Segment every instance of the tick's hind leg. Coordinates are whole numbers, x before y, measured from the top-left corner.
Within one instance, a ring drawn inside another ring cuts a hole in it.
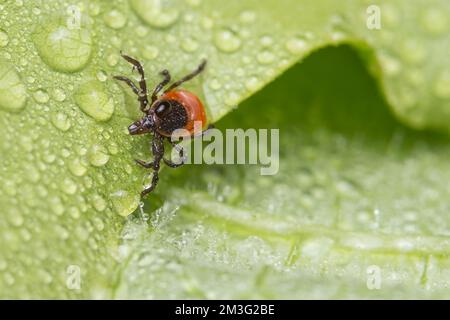
[[[179,86],[183,83],[192,79],[203,71],[205,68],[207,61],[208,60],[204,59],[197,68],[197,69],[192,72],[181,79],[177,81],[170,85],[168,89],[165,90],[165,92],[168,92]]]

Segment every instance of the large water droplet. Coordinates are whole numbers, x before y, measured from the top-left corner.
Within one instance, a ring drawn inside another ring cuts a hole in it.
[[[166,28],[174,24],[178,19],[180,15],[180,12],[177,5],[174,1],[170,0],[129,0],[131,6],[136,14],[145,22],[149,25],[153,27],[160,28]]]
[[[286,48],[290,53],[294,54],[298,54],[304,52],[308,47],[307,43],[305,39],[297,36],[288,40],[286,43]]]
[[[233,32],[232,31],[227,29],[223,29],[215,33],[214,38],[214,43],[219,50],[229,53],[234,52],[240,48],[241,44],[241,40],[238,35],[237,35]]]
[[[100,212],[105,210],[107,205],[107,204],[104,198],[97,194],[95,194],[92,198],[92,203],[95,209]]]
[[[90,58],[92,49],[92,39],[89,31],[82,26],[70,28],[64,23],[60,23],[55,21],[51,21],[38,27],[32,37],[39,54],[43,61],[55,70],[66,72],[73,72],[81,69],[86,66]]]
[[[136,210],[139,205],[139,195],[134,194],[130,194],[129,192],[123,190],[119,190],[111,195],[112,202],[115,209],[118,214],[125,217],[127,216]]]
[[[8,64],[4,62],[0,61],[0,108],[9,111],[17,112],[24,108],[27,99],[26,94],[26,90],[17,73],[13,67]]]
[[[100,145],[93,145],[90,149],[88,155],[89,162],[94,166],[99,167],[100,167],[106,164],[109,160],[109,155],[105,147]]]
[[[127,20],[126,16],[119,11],[117,10],[112,10],[105,14],[104,19],[106,23],[110,28],[115,29],[119,29],[123,28],[126,24]]]
[[[93,80],[84,84],[79,87],[74,96],[75,101],[78,106],[87,114],[93,118],[98,121],[105,121],[110,119],[114,111],[114,103],[112,98],[108,96],[105,89],[101,83],[101,82]]]

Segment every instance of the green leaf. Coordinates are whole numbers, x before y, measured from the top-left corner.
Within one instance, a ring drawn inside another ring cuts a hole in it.
[[[445,1],[381,1],[382,30],[367,29],[369,1],[339,1],[257,0],[223,2],[218,0],[34,1],[0,1],[0,151],[1,157],[0,286],[1,298],[204,297],[347,297],[444,296],[447,283],[448,221],[448,137],[413,130],[430,128],[447,135],[450,121],[449,64],[446,58],[450,43],[449,3]],[[145,172],[133,164],[133,158],[149,158],[148,137],[130,137],[125,128],[139,115],[137,102],[129,89],[113,81],[112,75],[132,76],[130,65],[120,59],[120,50],[142,60],[150,88],[160,80],[158,72],[167,67],[175,80],[195,68],[203,57],[209,58],[207,71],[187,86],[204,100],[210,120],[222,128],[252,127],[280,129],[281,147],[280,174],[262,179],[256,167],[193,167],[165,173],[156,194],[151,196],[145,210],[152,216],[149,230],[141,225],[138,215],[124,219],[137,208]],[[382,290],[366,289],[367,267],[373,265],[379,266],[383,275]],[[294,65],[319,48],[343,43],[351,44],[356,53],[345,47],[318,52],[300,66]],[[81,287],[74,286],[78,269],[81,273]],[[248,97],[238,110],[222,118]],[[281,74],[280,78],[259,92],[255,93]]]

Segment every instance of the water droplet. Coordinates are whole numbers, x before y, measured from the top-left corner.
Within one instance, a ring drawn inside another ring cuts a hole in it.
[[[94,195],[92,199],[92,203],[95,209],[100,212],[105,210],[107,205],[107,204],[104,198],[97,194],[95,195]]]
[[[261,85],[261,83],[258,78],[257,78],[253,76],[249,78],[248,78],[246,82],[245,83],[246,88],[250,91],[254,91],[258,89]]]
[[[123,28],[126,24],[127,20],[126,16],[119,11],[117,10],[112,10],[105,14],[104,19],[106,23],[110,28],[115,29],[119,29]]]
[[[114,111],[114,104],[113,99],[109,97],[104,88],[102,84],[98,81],[94,80],[86,83],[80,86],[76,92],[74,98],[76,103],[85,113],[93,118],[98,121],[105,121],[110,119]]]
[[[303,53],[308,47],[307,43],[304,38],[298,37],[298,36],[288,40],[286,43],[286,49],[292,54],[296,54]]]
[[[238,35],[237,35],[233,32],[232,31],[227,29],[223,29],[215,33],[214,38],[214,43],[217,47],[220,50],[224,52],[231,53],[236,51],[240,48],[241,44],[241,40]]]
[[[449,25],[446,12],[447,11],[436,8],[430,8],[423,13],[421,20],[423,26],[425,30],[435,35],[440,35],[445,33],[448,29]]]
[[[78,208],[76,207],[70,207],[68,210],[69,215],[73,218],[76,219],[78,219],[80,216],[80,212]]]
[[[385,53],[380,53],[378,57],[382,68],[385,73],[389,76],[393,76],[397,75],[400,71],[401,69],[401,65],[399,61],[391,56]]]
[[[7,33],[3,30],[0,29],[0,47],[5,47],[7,46],[9,42],[9,38]]]
[[[60,23],[52,21],[38,27],[32,37],[39,54],[43,61],[55,70],[66,72],[72,72],[80,70],[86,66],[90,59],[92,48],[92,39],[89,31],[82,26],[79,28],[66,26],[66,22]]]
[[[260,42],[263,47],[270,47],[273,43],[273,38],[270,36],[266,35],[261,37]]]
[[[135,13],[145,22],[149,25],[156,28],[166,28],[174,24],[178,19],[180,15],[179,6],[171,0],[129,0],[131,6]]]
[[[110,54],[109,56],[108,54],[107,61],[108,65],[112,67],[116,65],[117,65],[119,58],[117,54]]]
[[[96,75],[98,80],[102,82],[106,81],[108,77],[106,72],[102,70],[99,70]]]
[[[128,192],[123,190],[119,190],[111,195],[112,202],[115,209],[118,214],[125,217],[132,213],[133,212],[138,208],[139,204],[139,196],[135,194],[131,194]]]
[[[58,88],[57,88],[53,90],[52,95],[53,99],[54,99],[59,102],[63,102],[66,98],[66,94],[65,93],[62,89]]]
[[[241,12],[240,16],[239,17],[240,21],[245,24],[249,24],[255,21],[256,17],[256,16],[255,12],[248,10]]]
[[[66,178],[62,180],[60,186],[63,192],[67,193],[65,194],[74,195],[77,190],[77,186],[75,182],[71,179],[70,178]]]
[[[259,53],[258,52],[257,58],[258,62],[262,64],[269,64],[273,62],[275,58],[272,52],[271,52],[267,50],[264,50]]]
[[[221,82],[216,78],[212,79],[209,83],[209,87],[214,90],[217,90],[221,88],[222,86]]]
[[[156,47],[152,45],[146,45],[144,48],[143,54],[144,58],[149,59],[147,60],[152,60],[157,58],[159,53],[159,49]]]
[[[142,25],[141,25],[136,28],[136,33],[140,38],[145,37],[148,33],[148,28]]]
[[[209,30],[210,29],[214,26],[214,21],[210,18],[206,16],[205,16],[201,18],[201,26],[205,29]]]
[[[225,99],[225,103],[229,106],[237,106],[237,105],[239,101],[239,96],[238,94],[234,92],[229,92],[231,93],[228,93]]]
[[[51,114],[51,121],[54,126],[58,129],[65,132],[66,131],[71,127],[71,123],[67,115],[63,113],[59,112],[58,112]]]
[[[82,176],[86,173],[87,169],[86,166],[81,159],[76,157],[77,158],[73,158],[68,164],[68,167],[71,173],[76,176]]]
[[[109,155],[107,152],[106,148],[100,145],[93,145],[90,149],[88,155],[89,162],[94,166],[99,167],[100,167],[106,164],[109,160]]]
[[[1,61],[0,62],[0,108],[9,111],[16,112],[21,110],[25,107],[27,96],[25,87],[21,81],[18,74],[13,67]]]
[[[197,41],[191,37],[187,37],[182,41],[181,46],[181,48],[188,53],[196,51],[198,49],[199,45]]]
[[[434,92],[439,98],[446,99],[450,98],[450,71],[445,71],[440,74],[438,78],[434,84],[433,89]]]
[[[18,210],[15,210],[11,211],[8,217],[8,219],[12,226],[19,227],[23,225],[24,219],[23,217]]]
[[[48,102],[49,100],[49,96],[47,92],[45,90],[39,89],[33,94],[33,98],[34,98],[36,102],[43,104]]]

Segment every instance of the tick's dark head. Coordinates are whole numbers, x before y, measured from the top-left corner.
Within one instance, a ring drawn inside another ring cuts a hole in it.
[[[151,132],[154,127],[154,123],[153,116],[151,115],[145,115],[143,118],[132,123],[128,128],[129,133],[130,135],[134,135],[143,134]]]

